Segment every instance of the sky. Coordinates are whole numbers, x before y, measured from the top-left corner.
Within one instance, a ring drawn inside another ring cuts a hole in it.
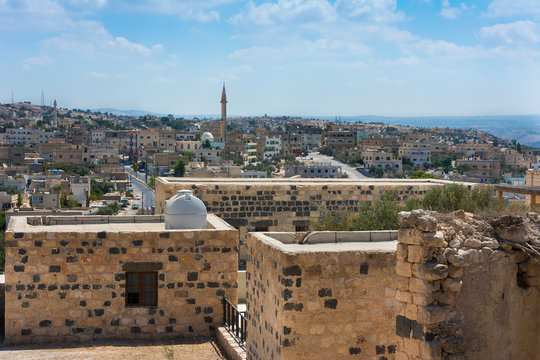
[[[0,0],[0,103],[11,102],[12,91],[15,100],[40,104],[43,89],[46,105],[57,99],[60,107],[90,109],[100,108],[133,109],[176,115],[219,114],[222,83],[226,83],[229,114],[246,115],[352,116],[357,115],[424,116],[540,114],[540,0],[408,0],[248,0]]]

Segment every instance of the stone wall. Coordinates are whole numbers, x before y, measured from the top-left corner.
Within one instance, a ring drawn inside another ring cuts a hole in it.
[[[258,360],[283,359],[335,359],[344,358],[388,360],[394,359],[396,351],[395,318],[397,310],[395,296],[395,251],[396,241],[343,243],[298,244],[294,234],[250,233],[247,240],[248,252],[247,277],[247,341],[246,346],[249,359]]]
[[[182,178],[156,178],[156,196],[155,200],[156,214],[163,213],[165,201],[182,189],[193,190],[194,194],[204,202],[209,212],[216,214],[239,230],[240,239],[245,240],[247,232],[264,228],[268,231],[304,231],[310,223],[310,219],[317,218],[323,213],[357,210],[359,202],[377,200],[387,190],[396,190],[401,200],[405,200],[410,197],[420,197],[432,186],[442,186],[448,182],[440,180],[406,180],[380,179],[358,180],[336,179],[208,179]]]
[[[397,267],[396,297],[399,302],[399,312],[396,318],[396,331],[399,338],[397,359],[409,360],[456,359],[537,359],[540,353],[538,338],[540,331],[540,264],[521,250],[529,244],[540,245],[540,220],[537,214],[531,213],[526,216],[507,215],[497,218],[483,218],[460,211],[447,216],[421,211],[400,214],[399,243],[397,249]]]
[[[207,335],[212,333],[217,325],[222,323],[223,313],[221,299],[225,296],[235,303],[237,296],[237,231],[213,215],[208,215],[208,230],[165,230],[164,223],[115,223],[43,226],[28,225],[24,217],[13,218],[6,233],[6,341],[11,344],[85,340],[107,338],[161,338],[177,336]],[[126,271],[156,271],[158,279],[157,307],[126,307],[125,284]],[[122,217],[114,217],[116,222]]]

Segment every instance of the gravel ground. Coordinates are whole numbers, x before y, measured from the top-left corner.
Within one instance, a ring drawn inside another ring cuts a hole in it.
[[[136,359],[159,359],[164,360],[179,359],[214,360],[218,359],[222,360],[226,359],[214,339],[210,338],[201,338],[193,340],[180,339],[176,340],[150,341],[115,341],[74,344],[63,344],[16,346],[6,346],[0,347],[0,359],[19,360],[39,360],[58,359],[65,360],[108,359],[121,359],[125,360]]]

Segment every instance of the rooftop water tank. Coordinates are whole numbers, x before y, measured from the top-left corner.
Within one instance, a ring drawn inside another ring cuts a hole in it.
[[[204,204],[201,200],[194,196],[192,190],[180,190],[177,194],[166,201],[164,213],[166,229],[206,229],[207,210]]]

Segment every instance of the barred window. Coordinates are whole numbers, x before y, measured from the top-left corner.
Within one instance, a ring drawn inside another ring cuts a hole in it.
[[[157,306],[157,272],[126,272],[126,306]]]

